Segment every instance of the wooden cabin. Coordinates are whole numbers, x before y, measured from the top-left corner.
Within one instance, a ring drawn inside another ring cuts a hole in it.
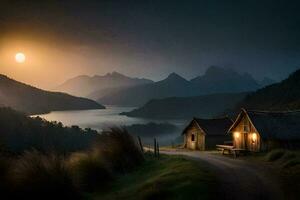
[[[193,118],[193,119],[184,130],[182,133],[184,136],[184,148],[190,149],[193,150],[203,150],[215,148],[217,144],[223,144],[225,140],[226,141],[231,140],[230,135],[227,134],[227,131],[231,125],[232,125],[233,121],[227,117],[223,117],[225,118],[205,119]]]
[[[242,108],[242,110],[231,127],[228,132],[232,134],[234,148],[243,149],[254,152],[265,151],[276,148],[295,148],[299,147],[300,141],[300,111],[278,112],[254,111],[248,111]]]

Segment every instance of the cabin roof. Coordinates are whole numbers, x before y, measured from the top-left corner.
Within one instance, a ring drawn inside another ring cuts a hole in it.
[[[229,118],[227,117],[223,117],[221,118],[206,119],[198,118],[194,118],[184,130],[182,134],[185,134],[186,131],[189,126],[194,122],[196,122],[200,128],[204,131],[206,135],[225,135],[227,132],[228,128],[232,125],[233,121]]]
[[[300,111],[287,111],[283,112],[267,111],[257,111],[251,110],[245,111],[247,110],[243,109],[242,112],[246,113],[249,117],[251,121],[263,139],[278,139],[285,140],[296,139],[300,139]]]

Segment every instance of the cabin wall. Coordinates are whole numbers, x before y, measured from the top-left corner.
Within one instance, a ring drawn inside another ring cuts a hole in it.
[[[198,125],[194,122],[187,128],[187,129],[184,134],[185,136],[184,142],[184,147],[193,150],[205,150],[205,136],[203,132],[199,129]]]
[[[238,148],[245,149],[250,151],[257,152],[261,150],[262,142],[261,138],[259,134],[255,128],[250,122],[248,117],[245,114],[238,124],[232,131],[233,144],[235,148]]]

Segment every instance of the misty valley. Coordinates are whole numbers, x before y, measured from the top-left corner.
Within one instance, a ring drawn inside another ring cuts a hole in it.
[[[163,145],[171,145],[172,143],[179,142],[178,140],[180,136],[181,131],[188,120],[186,119],[151,119],[135,117],[128,117],[124,115],[120,115],[120,113],[130,111],[136,108],[133,107],[105,106],[107,109],[91,110],[60,111],[54,111],[47,114],[36,115],[32,115],[32,117],[38,116],[43,118],[49,121],[58,121],[62,123],[67,126],[77,125],[83,128],[91,128],[100,132],[108,129],[115,126],[118,127],[125,127],[133,132],[135,136],[141,136],[144,142],[151,145],[155,136]],[[135,130],[134,126],[139,126],[142,130]]]

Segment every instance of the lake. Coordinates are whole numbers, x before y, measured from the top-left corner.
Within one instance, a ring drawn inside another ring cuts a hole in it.
[[[100,131],[108,127],[115,126],[119,126],[137,124],[146,124],[150,122],[163,123],[170,123],[180,127],[184,126],[188,122],[185,120],[157,120],[129,117],[122,115],[118,114],[122,112],[126,112],[130,111],[136,107],[126,107],[110,106],[106,106],[106,109],[85,110],[63,111],[54,111],[47,114],[33,115],[34,116],[39,116],[49,121],[57,121],[62,122],[65,126],[77,125],[83,128],[90,128],[95,129]]]

